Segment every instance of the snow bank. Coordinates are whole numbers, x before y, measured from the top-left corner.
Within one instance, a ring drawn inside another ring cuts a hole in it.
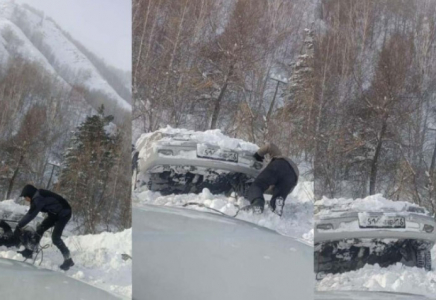
[[[288,196],[285,205],[283,214],[281,218],[266,208],[262,215],[254,215],[250,213],[242,211],[238,213],[237,218],[249,222],[274,230],[283,235],[293,237],[304,241],[313,245],[313,184],[310,182],[303,182],[298,184],[292,194]],[[208,189],[204,189],[201,194],[187,194],[162,196],[160,193],[147,190],[145,188],[136,190],[133,196],[134,200],[134,205],[138,207],[145,204],[149,204],[181,207],[184,203],[192,202],[201,204],[219,211],[224,214],[232,216],[236,214],[238,207],[242,207],[250,203],[244,198],[227,197],[223,195],[212,195]],[[207,208],[193,205],[187,208],[208,212],[218,213]]]
[[[160,129],[152,133],[146,133],[141,135],[138,139],[136,143],[136,149],[142,149],[144,145],[144,141],[152,134],[160,132],[161,133],[169,135],[176,135],[180,138],[195,140],[200,143],[204,143],[218,146],[222,148],[249,151],[253,152],[257,151],[259,147],[256,145],[237,138],[232,138],[225,135],[219,129],[215,130],[208,130],[203,132],[184,129],[177,129],[167,126],[166,128]],[[168,138],[164,138],[160,141],[170,140],[169,136]]]
[[[374,291],[395,292],[417,294],[433,297],[436,295],[436,269],[430,272],[414,267],[407,267],[399,263],[382,269],[379,265],[367,265],[360,270],[338,274],[329,274],[319,282],[317,284],[316,289],[322,291],[332,291],[336,290],[349,291],[353,290],[366,291]],[[434,247],[432,253],[434,265],[436,262],[436,247]]]
[[[417,207],[417,205],[409,202],[403,201],[394,201],[384,198],[382,194],[376,194],[368,197],[355,199],[347,198],[343,198],[331,199],[324,197],[322,199],[315,202],[315,206],[322,207],[325,209],[319,213],[324,214],[331,214],[331,209],[338,210],[349,210],[365,212],[384,211],[398,212],[401,211],[407,211],[408,208],[412,206]]]
[[[5,201],[0,201],[0,211],[6,210],[17,214],[26,214],[29,208],[28,206],[18,204],[13,200],[3,200]]]

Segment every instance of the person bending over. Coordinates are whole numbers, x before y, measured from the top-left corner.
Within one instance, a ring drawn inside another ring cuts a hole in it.
[[[26,185],[22,191],[20,197],[24,197],[27,202],[30,202],[30,208],[26,215],[20,220],[15,230],[15,235],[19,235],[23,228],[36,217],[39,212],[47,213],[48,215],[36,229],[38,244],[43,235],[49,228],[54,227],[52,235],[52,242],[57,247],[64,257],[64,262],[59,268],[66,271],[75,264],[70,256],[70,252],[69,250],[61,238],[63,230],[70,219],[72,214],[71,207],[65,199],[56,193],[42,189],[38,189],[31,185]],[[31,258],[34,252],[30,249],[26,249],[20,253],[27,258]]]
[[[297,184],[299,175],[299,171],[297,166],[290,158],[283,156],[279,148],[274,143],[267,143],[254,154],[255,160],[263,162],[265,155],[269,154],[271,161],[261,172],[250,187],[247,193],[247,197],[251,204],[249,208],[258,214],[263,213],[265,202],[264,193],[270,186],[274,186],[273,193],[270,203],[271,210],[280,216],[282,215],[285,201],[288,195],[290,194]]]

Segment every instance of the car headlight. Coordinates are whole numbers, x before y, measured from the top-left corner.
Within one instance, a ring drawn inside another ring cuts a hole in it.
[[[424,224],[423,230],[427,233],[432,233],[434,229],[434,227],[430,225],[426,224]]]
[[[324,223],[326,224],[319,224],[317,225],[317,229],[325,230],[329,230],[333,229],[333,225],[329,223]]]
[[[172,150],[164,149],[159,149],[158,152],[159,154],[168,155],[166,156],[171,156],[173,155],[173,151]]]

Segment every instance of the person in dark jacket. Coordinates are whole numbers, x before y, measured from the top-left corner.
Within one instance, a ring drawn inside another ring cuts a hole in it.
[[[30,208],[26,215],[20,220],[15,230],[18,236],[23,228],[36,217],[39,212],[47,213],[48,215],[38,227],[36,231],[38,239],[38,244],[45,231],[52,227],[54,227],[52,235],[52,242],[60,251],[64,258],[64,263],[59,267],[63,270],[68,270],[74,263],[70,256],[70,251],[62,240],[61,236],[64,229],[71,217],[72,213],[71,207],[65,199],[59,195],[48,190],[38,189],[31,185],[26,185],[22,191],[20,197],[24,197],[27,202],[30,202]],[[19,252],[25,257],[32,257],[33,251],[29,249]]]
[[[297,184],[299,175],[299,171],[297,166],[290,158],[283,156],[279,148],[274,143],[267,143],[254,154],[255,159],[262,162],[267,154],[270,156],[271,160],[270,162],[257,177],[249,189],[246,195],[251,204],[248,208],[258,214],[262,213],[264,209],[265,201],[263,194],[270,186],[274,186],[273,193],[270,203],[270,209],[281,217],[283,211],[284,203],[288,195],[290,194]]]

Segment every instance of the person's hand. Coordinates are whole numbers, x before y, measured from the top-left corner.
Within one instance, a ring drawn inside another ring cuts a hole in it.
[[[253,156],[257,161],[262,162],[263,162],[264,158],[264,157],[261,156],[256,152]]]

